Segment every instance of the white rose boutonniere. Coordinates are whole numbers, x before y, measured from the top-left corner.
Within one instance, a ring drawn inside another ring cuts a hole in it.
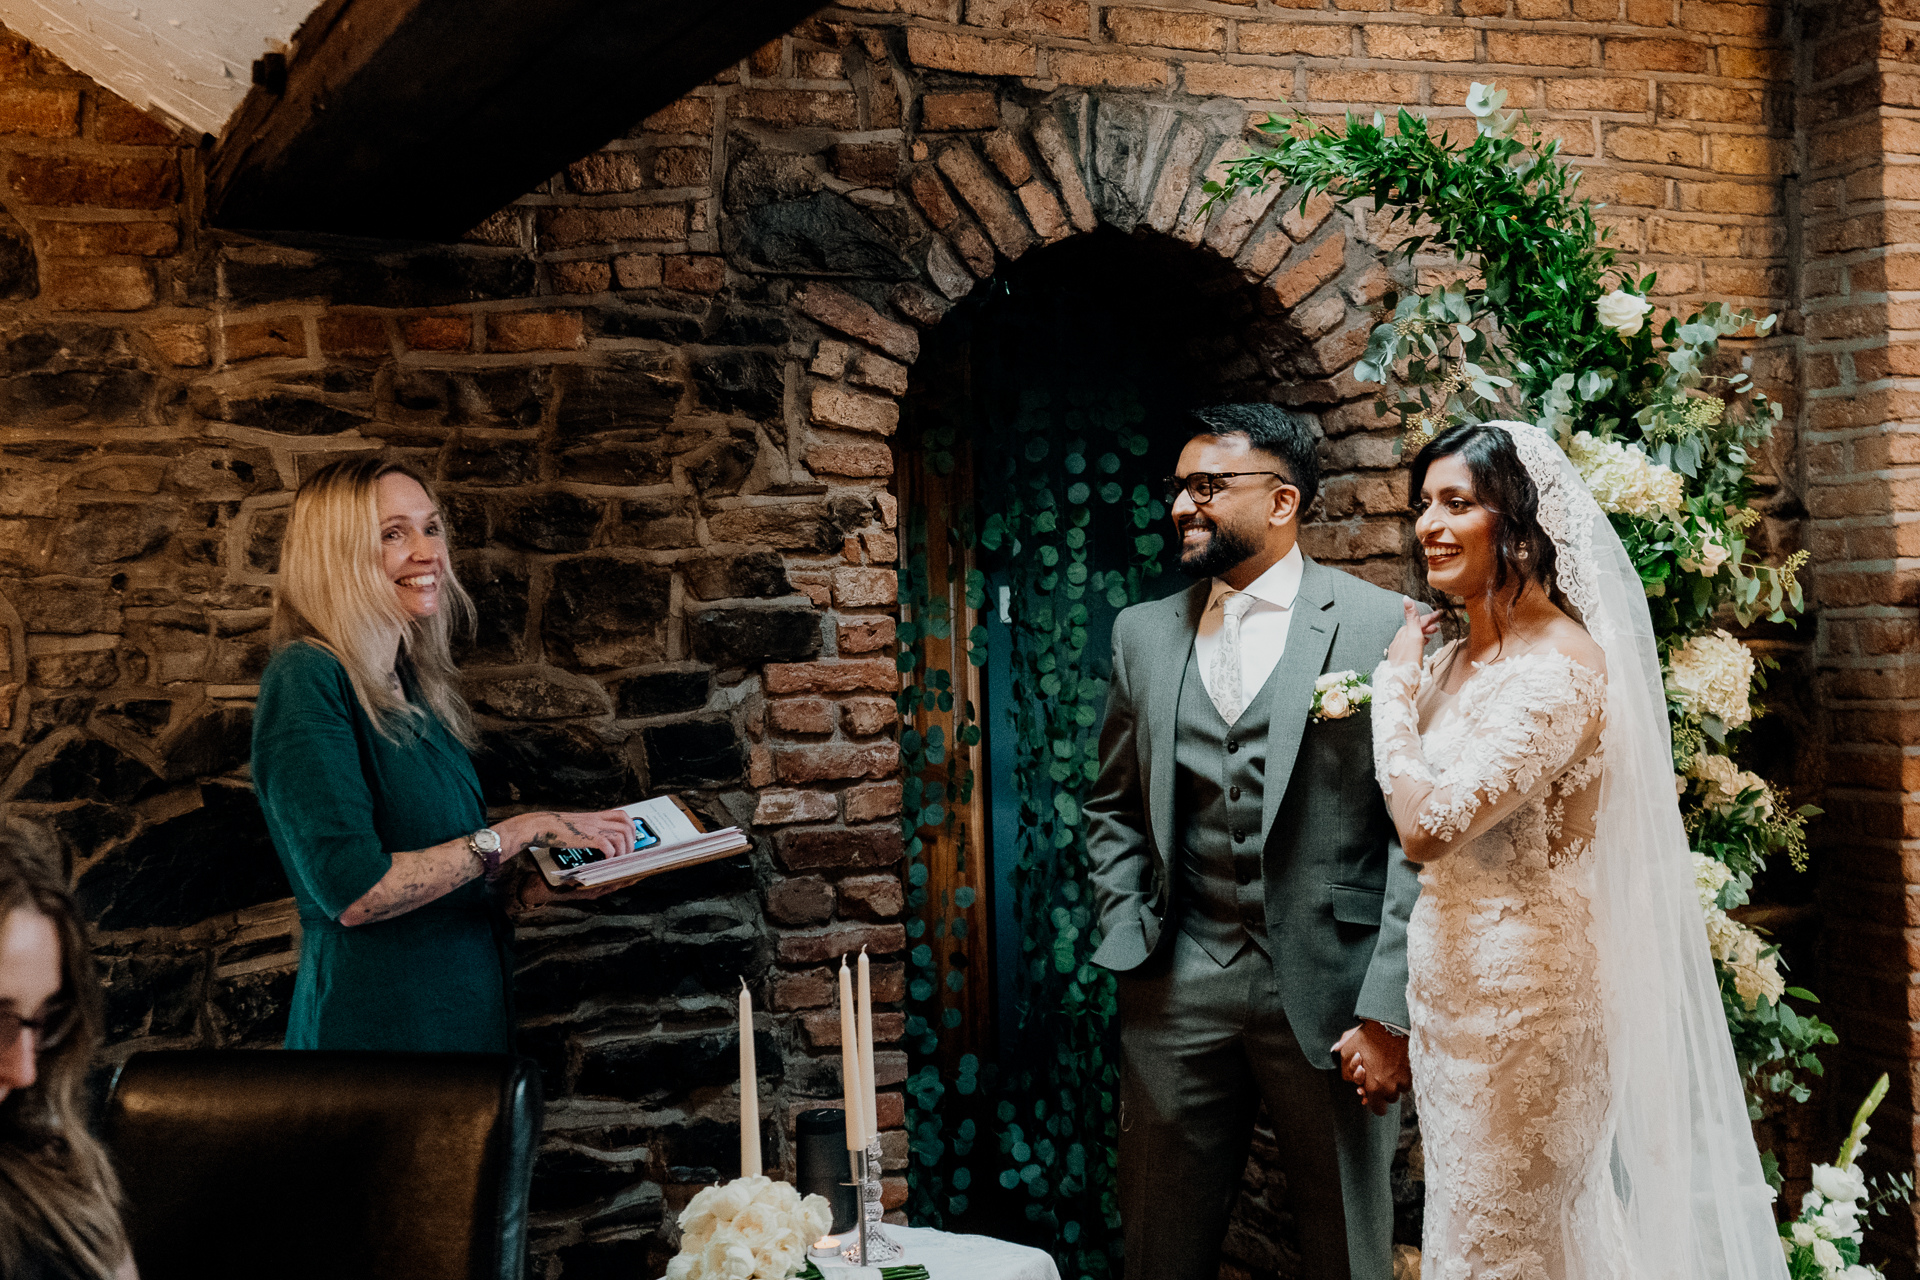
[[[1597,317],[1602,325],[1613,330],[1623,338],[1633,337],[1643,327],[1645,315],[1652,310],[1651,305],[1642,297],[1615,288],[1596,302]]]
[[[1323,675],[1316,680],[1310,718],[1314,721],[1346,719],[1359,707],[1367,705],[1372,699],[1372,689],[1356,671],[1347,670]]]

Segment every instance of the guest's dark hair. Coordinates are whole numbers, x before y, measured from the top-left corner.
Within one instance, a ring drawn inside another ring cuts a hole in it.
[[[1458,457],[1469,472],[1475,499],[1496,516],[1494,533],[1495,569],[1488,593],[1497,599],[1506,593],[1509,615],[1527,581],[1539,582],[1561,604],[1556,582],[1556,553],[1553,542],[1538,523],[1538,491],[1507,431],[1497,426],[1475,423],[1452,426],[1425,445],[1411,462],[1409,477],[1409,505],[1418,511],[1421,490],[1432,462],[1448,457]]]
[[[33,1272],[32,1262],[60,1258],[72,1275],[110,1280],[130,1252],[119,1211],[120,1189],[103,1146],[89,1131],[82,1104],[85,1081],[103,1026],[102,995],[85,926],[71,898],[57,857],[27,828],[11,822],[0,826],[0,927],[16,911],[36,912],[51,921],[60,939],[63,984],[50,1006],[51,1023],[37,1040],[37,1078],[31,1086],[10,1091],[0,1105],[0,1276]]]
[[[1214,436],[1241,435],[1248,437],[1250,445],[1283,463],[1290,481],[1300,492],[1299,510],[1303,515],[1312,505],[1319,490],[1320,478],[1316,439],[1309,418],[1268,403],[1222,405],[1190,411],[1189,418],[1197,433]]]

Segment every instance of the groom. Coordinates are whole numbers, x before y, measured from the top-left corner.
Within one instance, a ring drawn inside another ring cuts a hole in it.
[[[1213,1280],[1259,1101],[1269,1105],[1307,1274],[1318,1280],[1389,1280],[1393,1213],[1388,1179],[1407,1074],[1405,929],[1418,889],[1415,868],[1403,858],[1374,777],[1368,708],[1337,716],[1313,712],[1316,677],[1349,670],[1365,681],[1403,620],[1401,597],[1304,558],[1297,544],[1298,521],[1319,487],[1314,438],[1302,418],[1268,404],[1201,409],[1170,484],[1182,569],[1198,580],[1187,592],[1122,611],[1113,627],[1113,680],[1101,735],[1101,774],[1085,806],[1096,909],[1103,938],[1093,961],[1117,972],[1123,1069],[1118,1172],[1128,1280]],[[1341,1077],[1340,1059],[1357,1053],[1365,1067],[1367,1107]]]

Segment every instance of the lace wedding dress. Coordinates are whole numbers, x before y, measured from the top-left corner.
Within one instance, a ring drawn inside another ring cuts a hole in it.
[[[1603,656],[1591,667],[1549,648],[1519,652],[1471,670],[1453,671],[1457,650],[1374,674],[1376,767],[1399,826],[1445,836],[1446,854],[1426,864],[1408,935],[1413,1078],[1426,1146],[1426,1275],[1437,1280],[1788,1280],[1694,886],[1693,857],[1675,800],[1664,680],[1642,583],[1621,541],[1552,436],[1529,424],[1501,422],[1539,496],[1538,521],[1556,549],[1557,587]]]
[[[1599,1001],[1588,854],[1595,830],[1605,677],[1550,648],[1476,667],[1458,682],[1456,643],[1421,667],[1381,665],[1374,682],[1375,769],[1403,831],[1416,824],[1452,846],[1444,857],[1422,866],[1422,892],[1408,926],[1410,1052],[1427,1172],[1424,1273],[1431,1280],[1530,1280],[1567,1275],[1568,1218],[1611,1187],[1592,1187],[1610,1099],[1603,1012]]]

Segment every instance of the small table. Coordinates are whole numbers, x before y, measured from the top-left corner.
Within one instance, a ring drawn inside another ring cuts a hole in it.
[[[913,1228],[888,1224],[885,1231],[905,1249],[905,1255],[892,1265],[924,1265],[931,1280],[1061,1280],[1052,1256],[1040,1250],[983,1236],[952,1234],[929,1228]],[[837,1269],[851,1265],[835,1257],[813,1259],[828,1280],[832,1280]]]

